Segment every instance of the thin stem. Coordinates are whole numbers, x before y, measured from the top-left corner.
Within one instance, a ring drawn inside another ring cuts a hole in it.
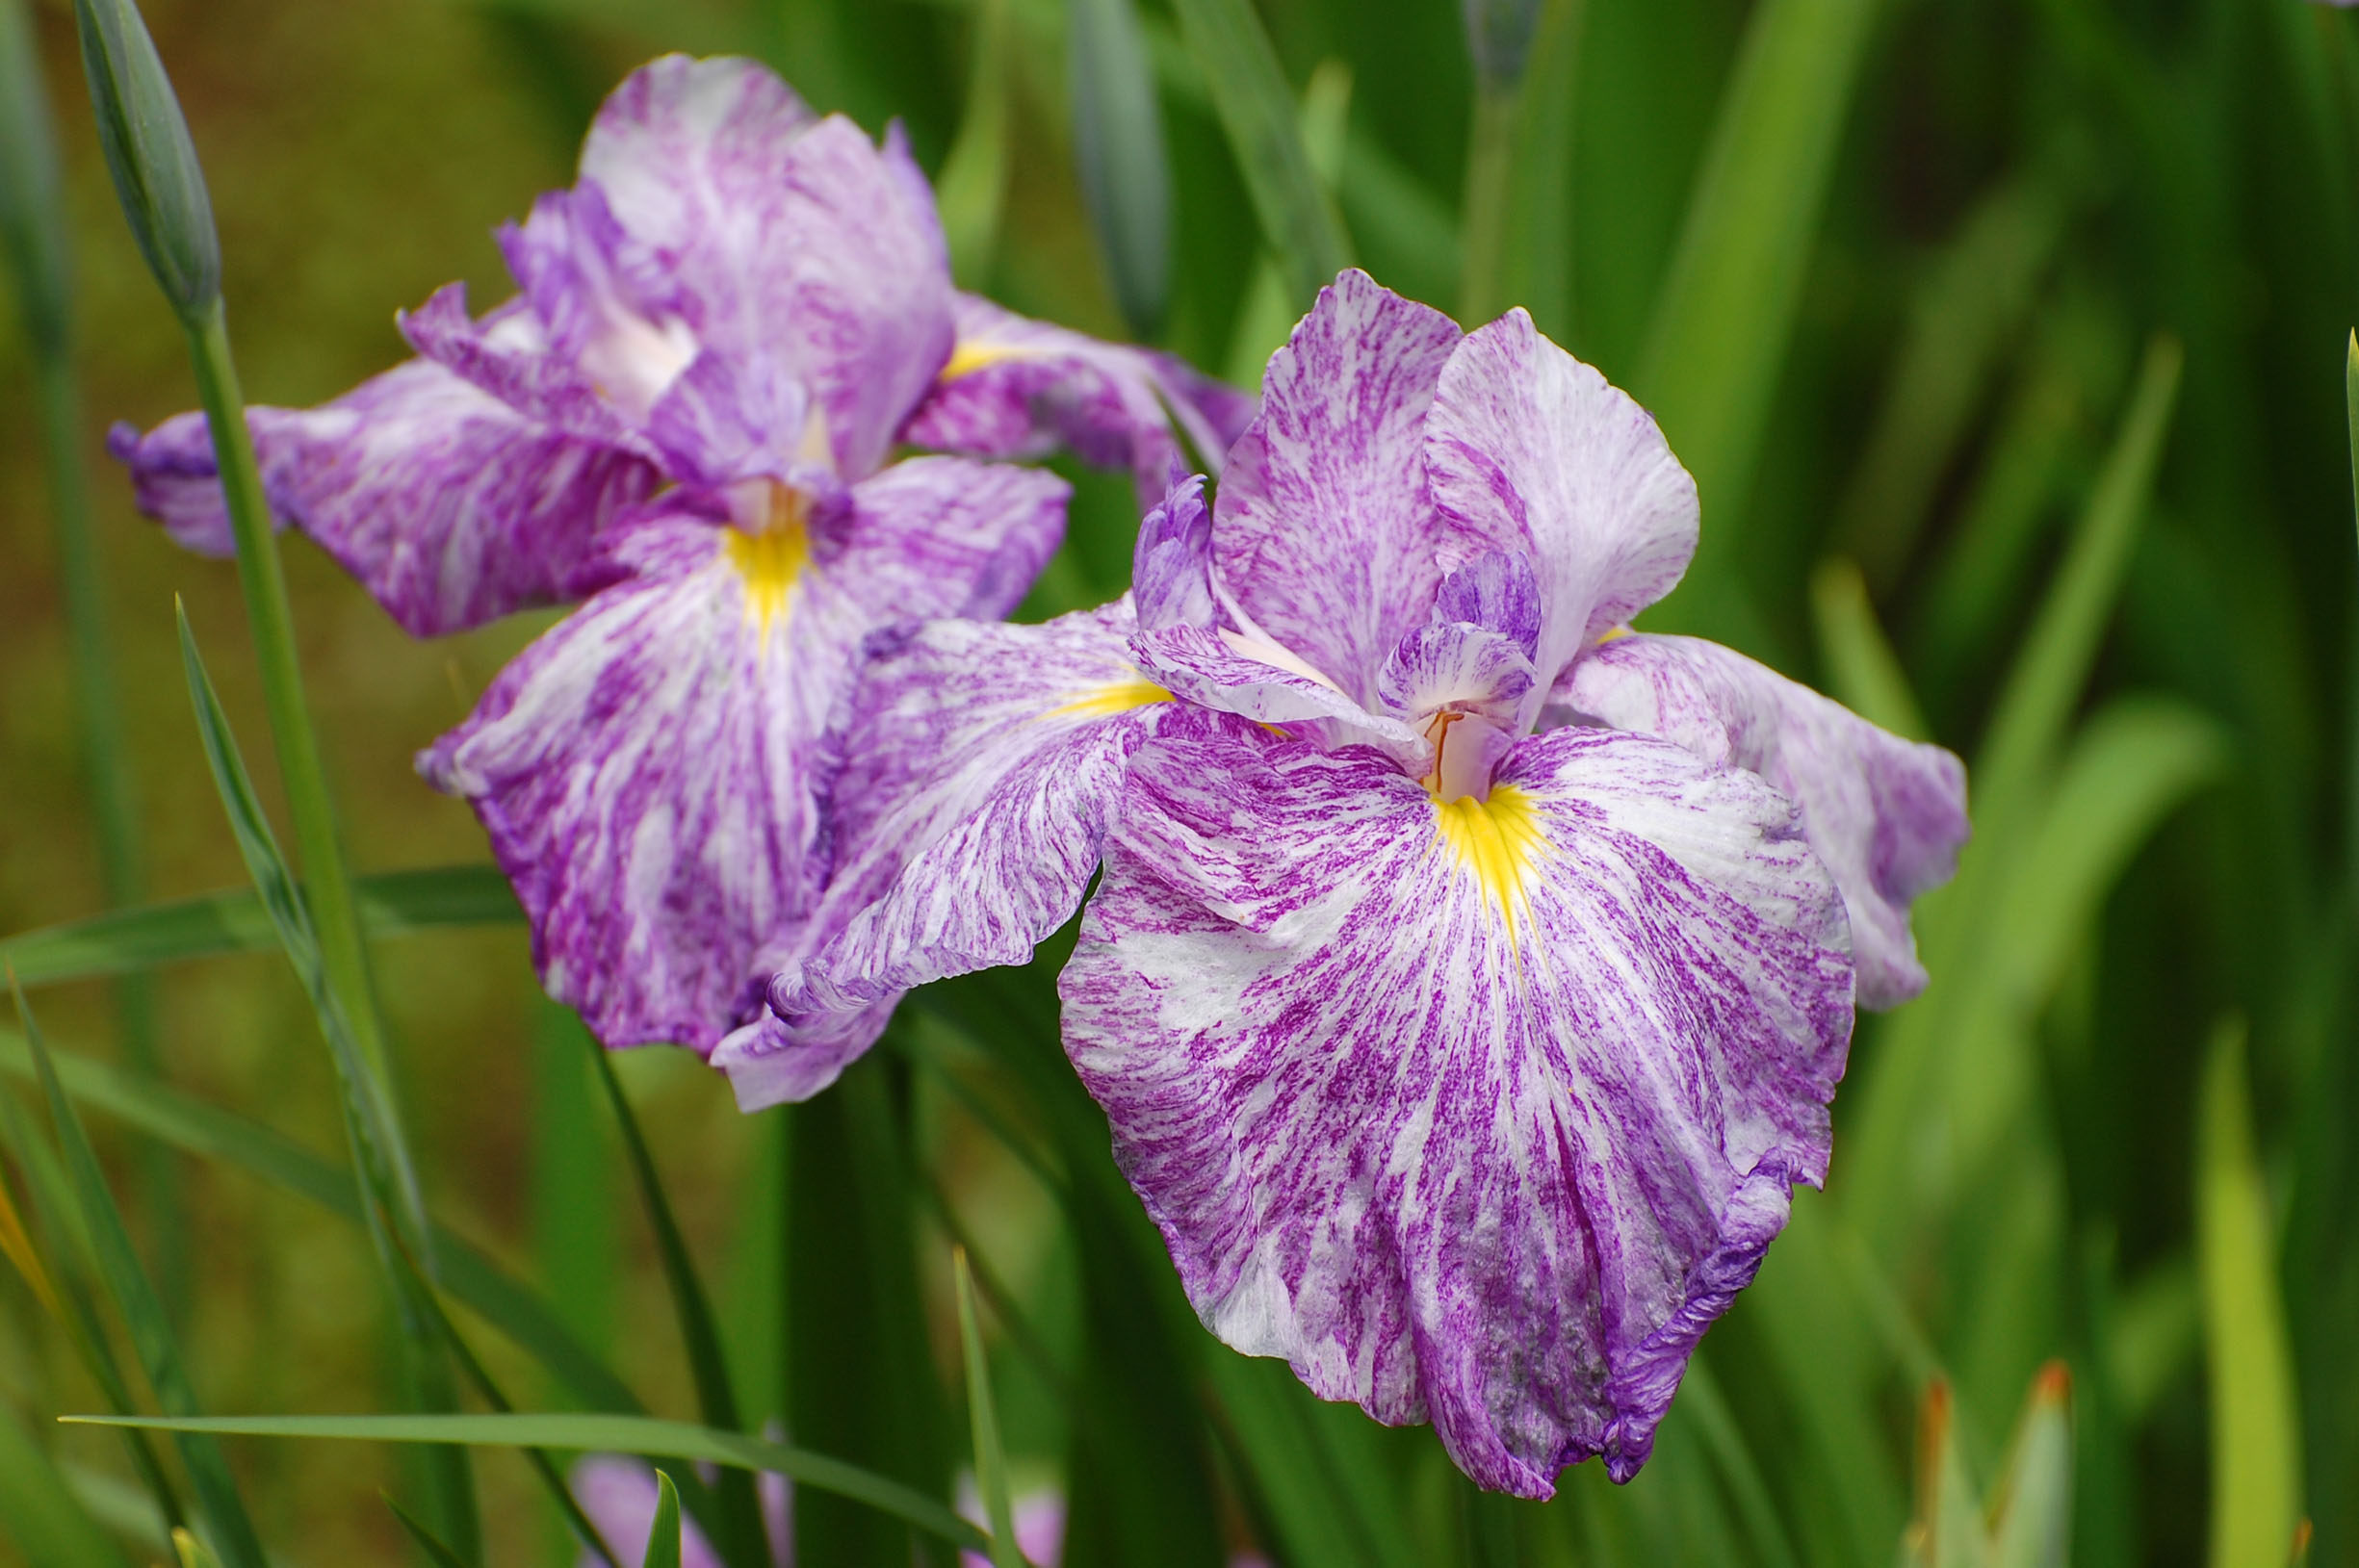
[[[1490,321],[1507,306],[1506,251],[1512,177],[1515,158],[1517,95],[1513,88],[1491,84],[1477,84],[1469,131],[1462,233],[1461,322],[1469,327]]]

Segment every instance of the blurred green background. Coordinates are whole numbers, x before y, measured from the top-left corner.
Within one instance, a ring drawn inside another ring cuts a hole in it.
[[[2073,1374],[2073,1562],[2286,1562],[2297,1515],[2316,1520],[2312,1561],[2359,1564],[2359,1087],[2351,1068],[2359,905],[2351,470],[2341,373],[2359,275],[2359,45],[2349,14],[2291,0],[1585,0],[1542,6],[1522,79],[1480,88],[1453,0],[1263,0],[1324,223],[1264,239],[1279,164],[1231,152],[1237,86],[1160,0],[153,0],[144,9],[204,156],[222,235],[230,318],[250,400],[318,402],[403,354],[391,316],[458,276],[484,307],[507,292],[489,231],[558,184],[603,90],[660,49],[751,52],[875,132],[897,116],[943,193],[963,280],[1022,311],[1167,347],[1248,381],[1305,304],[1304,268],[1348,254],[1390,286],[1458,313],[1529,303],[1543,329],[1647,402],[1700,480],[1706,547],[1688,586],[1641,624],[1714,634],[1970,759],[1978,835],[1957,884],[1921,906],[1929,994],[1862,1027],[1836,1114],[1835,1173],[1712,1338],[1646,1473],[1622,1490],[1585,1466],[1545,1509],[1473,1500],[1422,1435],[1334,1439],[1387,1485],[1343,1485],[1417,1561],[1885,1563],[1910,1519],[1917,1404],[1936,1374],[1955,1386],[1957,1448],[1979,1485],[1994,1478],[2035,1372],[2061,1357]],[[377,945],[410,1128],[434,1211],[543,1286],[575,1329],[660,1411],[693,1407],[660,1273],[570,1026],[539,1000],[512,928],[437,932]],[[232,569],[181,553],[135,516],[99,436],[194,405],[182,341],[127,239],[91,133],[68,9],[40,3],[35,22],[66,165],[95,529],[148,885],[166,896],[244,881],[199,754],[170,625],[180,595],[251,757],[266,736]],[[93,1125],[213,1410],[392,1408],[379,1291],[358,1231],[214,1163],[158,1153],[99,1115]],[[0,353],[0,931],[20,932],[103,909],[26,340],[8,318]],[[288,544],[304,660],[355,859],[364,871],[482,860],[476,825],[407,765],[545,620],[412,643],[312,549]],[[961,1096],[1025,1105],[1020,1073],[930,1021],[892,1053],[916,1157],[1047,1346],[994,1348],[1021,1474],[1056,1475],[1081,1395],[1039,1368],[1106,1338],[1056,1202]],[[724,1314],[748,1417],[779,1411],[795,1342],[776,1329],[787,1116],[739,1117],[721,1081],[678,1052],[637,1051],[619,1063]],[[283,959],[265,953],[159,970],[154,1051],[164,1079],[341,1158],[334,1080]],[[298,1563],[402,1561],[401,1534],[374,1495],[402,1465],[367,1448],[251,1442],[232,1451],[263,1534]],[[102,1515],[126,1509],[119,1446],[46,1421],[100,1402],[14,1275],[0,1281],[0,1401]],[[1072,542],[1029,606],[1043,614],[1120,591],[1135,520],[1127,478],[1079,475]],[[1246,1431],[1212,1447],[1223,1534],[1298,1563],[1328,1555]],[[479,1460],[491,1561],[563,1560],[562,1541],[522,1464]],[[124,1061],[109,990],[85,982],[39,993],[47,1032],[66,1049]],[[944,1232],[928,1221],[918,1249],[943,1387],[958,1366]],[[513,1392],[557,1399],[529,1361],[478,1335]],[[1140,77],[1105,40],[1110,11],[1136,22]],[[1122,109],[1159,102],[1160,152]]]

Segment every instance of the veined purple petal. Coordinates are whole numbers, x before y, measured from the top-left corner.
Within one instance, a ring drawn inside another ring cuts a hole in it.
[[[1166,353],[1100,341],[1051,323],[1022,318],[978,296],[962,294],[958,298],[956,346],[934,386],[903,430],[903,439],[917,445],[982,457],[1032,459],[1062,446],[1093,465],[1131,470],[1144,507],[1163,493],[1173,462],[1192,460],[1173,435],[1175,420],[1195,454],[1217,475],[1230,447],[1254,414],[1254,399]]]
[[[272,514],[311,536],[359,580],[405,630],[422,637],[463,630],[523,607],[559,602],[615,513],[651,493],[659,476],[641,460],[538,424],[430,361],[412,360],[313,410],[252,407],[246,411]],[[192,412],[168,421],[143,438],[124,425],[110,434],[110,450],[132,473],[139,503],[184,546],[211,553],[229,553],[231,540],[205,417]]]
[[[1916,956],[1908,911],[1913,899],[1949,879],[1969,833],[1963,766],[1954,753],[1889,734],[1818,693],[1720,645],[1689,637],[1632,634],[1615,638],[1583,656],[1558,684],[1552,700],[1565,717],[1665,737],[1717,765],[1732,765],[1755,771],[1799,805],[1811,844],[1843,891],[1850,917],[1862,1006],[1888,1008],[1918,994],[1928,978]]]
[[[430,783],[473,804],[531,921],[543,986],[611,1046],[670,1041],[706,1050],[759,1008],[761,987],[817,897],[816,852],[826,720],[853,673],[852,655],[874,621],[822,570],[809,567],[810,544],[792,527],[760,536],[666,509],[619,531],[609,556],[617,579],[509,663],[467,721],[419,758]]]
[[[1551,681],[1583,647],[1670,591],[1695,552],[1699,518],[1695,485],[1644,408],[1540,334],[1520,307],[1468,335],[1441,373],[1426,432],[1425,468],[1435,504],[1469,531],[1532,553],[1546,617],[1536,661],[1543,681]]]
[[[1219,610],[1210,582],[1210,519],[1203,500],[1204,477],[1200,475],[1180,476],[1176,473],[1162,500],[1144,519],[1135,547],[1131,596],[1140,626],[1153,630],[1177,625],[1215,626]]]
[[[1329,287],[1267,368],[1261,410],[1231,451],[1215,503],[1214,553],[1222,580],[1257,625],[1363,706],[1372,701],[1377,673],[1403,634],[1426,621],[1447,545],[1465,554],[1520,540],[1472,538],[1436,515],[1424,482],[1424,424],[1442,369],[1461,338],[1456,325],[1439,311],[1393,295],[1358,270],[1346,270]]]
[[[858,479],[882,464],[898,428],[950,354],[954,302],[943,236],[923,182],[897,135],[880,148],[842,116],[814,120],[805,105],[766,68],[749,60],[666,56],[632,74],[604,105],[582,152],[581,195],[596,190],[613,233],[584,232],[637,321],[661,336],[675,321],[704,352],[713,353],[755,403],[778,403],[762,383],[783,373],[809,386],[822,414],[822,449],[845,479]],[[778,457],[809,456],[800,426],[771,431]]]
[[[1413,773],[1421,772],[1432,750],[1416,730],[1396,717],[1369,710],[1307,665],[1293,668],[1270,660],[1286,658],[1287,651],[1257,644],[1238,634],[1185,624],[1140,631],[1131,641],[1140,668],[1158,683],[1194,704],[1273,726],[1283,725],[1317,738],[1329,747],[1359,744],[1379,747]]]
[[[632,419],[608,398],[571,358],[553,349],[544,323],[524,299],[511,299],[478,320],[469,314],[466,285],[454,282],[440,289],[416,310],[397,314],[397,325],[420,356],[442,366],[528,419],[587,441],[629,451],[656,463],[663,454]]]
[[[1241,728],[1215,734],[1166,733],[1135,753],[1109,829],[1105,870],[1061,984],[1068,1052],[1113,1126],[1117,1157],[1164,1235],[1190,1298],[1212,1330],[1245,1352],[1283,1356],[1320,1397],[1352,1400],[1387,1424],[1431,1419],[1457,1463],[1483,1486],[1545,1498],[1562,1465],[1599,1452],[1619,1479],[1641,1465],[1696,1341],[1746,1282],[1788,1213],[1790,1184],[1822,1180],[1829,1148],[1827,1103],[1843,1067],[1852,1017],[1841,900],[1776,791],[1651,737],[1567,729],[1518,742],[1486,803],[1444,805],[1368,753],[1328,753]]]
[[[1104,812],[1128,756],[1172,707],[1168,693],[1145,681],[1129,656],[1132,614],[1127,601],[1032,627],[955,619],[931,622],[873,650],[839,726],[842,760],[831,789],[834,865],[801,962],[784,965],[768,990],[769,1017],[729,1039],[713,1056],[748,1110],[817,1092],[872,1042],[901,992],[932,979],[1028,960],[1035,945],[1070,918],[1098,866]]]
[[[851,486],[848,510],[837,529],[822,529],[817,544],[819,561],[839,589],[877,626],[943,616],[1000,617],[1015,609],[1061,541],[1071,486],[1046,471],[943,456],[919,456],[896,462]]]

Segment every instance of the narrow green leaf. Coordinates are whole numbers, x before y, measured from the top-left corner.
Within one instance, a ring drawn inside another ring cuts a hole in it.
[[[1640,360],[1632,389],[1660,421],[1672,447],[1696,477],[1709,524],[1681,588],[1656,616],[1665,626],[1758,641],[1735,571],[1733,552],[1742,535],[1752,474],[1793,324],[1878,0],[1765,0],[1753,9]]]
[[[1207,1354],[1205,1367],[1230,1439],[1257,1484],[1257,1500],[1274,1546],[1297,1568],[1414,1568],[1416,1557],[1397,1493],[1387,1486],[1382,1454],[1373,1449],[1382,1434],[1355,1410],[1320,1401],[1279,1360],[1236,1355],[1218,1348]]]
[[[176,1527],[171,1530],[171,1541],[181,1568],[223,1568],[220,1560],[199,1536],[189,1529]]]
[[[630,1452],[704,1462],[743,1471],[780,1474],[801,1486],[856,1500],[960,1547],[987,1552],[989,1537],[940,1503],[888,1478],[808,1451],[714,1428],[650,1418],[603,1414],[309,1415],[187,1418],[72,1416],[60,1418],[71,1424],[314,1440],[347,1440]]]
[[[1799,1568],[1799,1561],[1776,1511],[1771,1489],[1705,1356],[1693,1357],[1682,1379],[1678,1399],[1696,1424],[1730,1493],[1761,1568]]]
[[[58,1075],[71,1096],[183,1153],[236,1168],[359,1224],[366,1219],[362,1199],[349,1171],[327,1164],[271,1129],[85,1056],[52,1053]],[[447,1290],[537,1360],[592,1408],[628,1413],[642,1411],[638,1398],[577,1340],[544,1299],[457,1235],[437,1227],[436,1242]],[[35,1071],[28,1044],[0,1030],[0,1069],[30,1081]]]
[[[1937,1379],[1926,1390],[1920,1414],[1917,1457],[1917,1504],[1915,1516],[1904,1539],[1903,1560],[1909,1568],[1984,1568],[1988,1554],[1982,1510],[1966,1469],[1957,1429],[1954,1396],[1948,1382]]]
[[[248,887],[125,910],[24,933],[0,945],[0,958],[13,966],[25,988],[125,973],[195,958],[272,949],[281,939],[257,892]],[[485,864],[403,870],[356,879],[355,893],[366,931],[374,938],[402,937],[454,926],[518,924],[524,916],[511,888],[496,867]]]
[[[988,285],[997,248],[1007,185],[1012,85],[1010,73],[1010,0],[980,0],[973,10],[968,91],[958,136],[946,159],[936,188],[938,209],[956,279],[965,288],[980,290]]]
[[[738,1430],[741,1424],[716,1323],[642,1132],[605,1049],[584,1033],[583,1037],[619,1126],[626,1150],[653,1231],[704,1418],[713,1427]],[[740,1568],[765,1568],[768,1549],[751,1478],[734,1468],[720,1478],[714,1546],[727,1561]]]
[[[2359,517],[2359,329],[2350,334],[2346,354],[2346,392],[2355,509],[2355,517]]]
[[[2210,1561],[2214,1568],[2280,1563],[2289,1558],[2301,1516],[2301,1425],[2276,1256],[2276,1227],[2254,1141],[2243,1023],[2229,1016],[2214,1030],[2199,1092],[2194,1201],[2198,1266],[2203,1300],[2211,1426]]]
[[[48,1454],[33,1439],[12,1409],[0,1404],[0,1535],[13,1544],[21,1560],[31,1564],[87,1565],[91,1568],[128,1568],[127,1560],[113,1539],[79,1503]]]
[[[453,1548],[445,1543],[388,1494],[380,1494],[410,1539],[436,1568],[469,1568]]]
[[[1977,761],[1978,789],[1984,821],[2005,820],[2052,756],[2083,690],[2113,610],[2133,547],[2142,525],[2176,399],[2184,355],[2176,339],[2160,335],[2149,344],[2127,414],[2066,555],[2007,678]]]
[[[45,360],[64,356],[71,338],[71,257],[52,116],[25,0],[9,0],[0,6],[0,244],[13,273],[26,334],[38,356]]]
[[[1995,368],[2023,326],[2038,285],[2064,233],[2069,189],[2061,170],[2039,164],[2000,185],[1974,207],[1916,295],[1907,328],[1860,457],[1837,509],[1834,537],[1880,592],[1889,590],[1911,557],[1936,488],[1964,439]]]
[[[1350,245],[1299,132],[1295,104],[1267,36],[1249,0],[1176,0],[1175,7],[1191,53],[1195,56],[1271,251],[1279,260],[1292,304],[1299,313],[1351,260]]]
[[[1877,619],[1864,578],[1856,564],[1843,557],[1829,557],[1813,574],[1809,587],[1814,628],[1831,693],[1862,717],[1894,733],[1920,741],[1931,736],[1903,667]]]
[[[1133,0],[1071,0],[1066,9],[1067,57],[1074,145],[1082,194],[1118,302],[1134,335],[1154,337],[1164,318],[1171,287],[1172,179],[1154,73]]]
[[[14,991],[15,1003],[100,1274],[129,1335],[159,1405],[173,1416],[194,1416],[198,1408],[170,1324],[146,1275],[84,1128],[56,1073],[36,1020],[20,990]],[[266,1568],[263,1551],[218,1444],[193,1435],[177,1443],[209,1532],[239,1568]]]
[[[933,1366],[917,1272],[916,1207],[898,1054],[875,1053],[851,1067],[828,1092],[792,1107],[786,1258],[788,1425],[800,1440],[934,1495],[947,1496],[955,1444]],[[796,1562],[804,1568],[847,1568],[905,1556],[911,1546],[889,1522],[828,1501],[795,1513]]]
[[[1280,259],[1266,250],[1257,260],[1232,329],[1226,377],[1238,386],[1258,387],[1271,355],[1287,342],[1308,304],[1291,288]],[[1352,75],[1345,63],[1331,58],[1315,67],[1304,92],[1301,113],[1302,136],[1315,173],[1325,187],[1332,188],[1338,177],[1348,134]]]
[[[192,320],[220,301],[220,253],[203,174],[175,94],[133,0],[77,0],[74,7],[84,63],[103,153],[133,235],[166,296],[184,320]]]
[[[1015,1537],[1012,1504],[991,1384],[988,1360],[975,1313],[973,1284],[964,1247],[953,1251],[954,1279],[969,1401],[975,1472],[993,1539],[991,1557],[994,1568],[1029,1568]]]
[[[1985,1512],[1990,1522],[1990,1568],[2066,1568],[2070,1557],[2074,1471],[2070,1375],[2063,1362],[2050,1362],[2037,1376],[2017,1427],[2004,1470]]]
[[[682,1524],[679,1494],[668,1473],[657,1468],[658,1504],[642,1556],[643,1568],[680,1568],[683,1554]]]

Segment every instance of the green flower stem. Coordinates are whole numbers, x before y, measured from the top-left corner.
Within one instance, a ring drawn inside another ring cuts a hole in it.
[[[351,1087],[367,1109],[350,1122],[356,1160],[386,1225],[431,1278],[436,1272],[423,1198],[401,1125],[361,923],[298,661],[290,601],[240,391],[221,301],[217,294],[183,317],[235,542],[237,564],[276,757],[304,880],[304,903],[317,943],[325,988],[370,1083]],[[422,1410],[456,1409],[458,1393],[445,1349],[402,1268],[379,1249],[397,1310],[407,1396]],[[454,1447],[429,1450],[424,1460],[444,1533],[472,1557],[480,1531],[465,1455]]]
[[[188,323],[192,356],[234,535],[238,569],[259,668],[269,720],[305,883],[306,904],[317,933],[329,987],[347,1012],[347,1020],[391,1111],[391,1081],[361,927],[316,734],[308,712],[295,643],[292,612],[256,457],[243,416],[243,403],[221,303],[217,297]]]
[[[1469,329],[1494,318],[1514,301],[1506,299],[1506,242],[1516,157],[1518,94],[1513,87],[1478,82],[1473,97],[1462,222],[1462,268],[1459,316],[1462,324]]]

